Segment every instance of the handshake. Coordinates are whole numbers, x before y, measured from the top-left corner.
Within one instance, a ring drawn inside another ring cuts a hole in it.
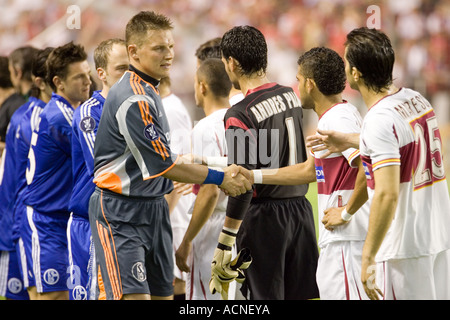
[[[251,171],[239,166],[233,164],[223,169],[225,174],[222,184],[218,186],[226,194],[230,196],[237,196],[246,192],[252,189],[253,181],[253,175]]]

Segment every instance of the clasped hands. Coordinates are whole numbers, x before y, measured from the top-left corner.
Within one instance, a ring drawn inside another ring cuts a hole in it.
[[[225,174],[224,179],[222,183],[219,187],[228,195],[233,197],[238,195],[243,194],[252,189],[253,181],[253,175],[251,171],[237,165],[233,164],[223,169]]]

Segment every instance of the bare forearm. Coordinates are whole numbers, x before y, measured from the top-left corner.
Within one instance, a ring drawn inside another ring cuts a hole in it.
[[[314,160],[310,157],[307,161],[290,166],[285,167],[276,169],[263,169],[262,172],[263,184],[280,185],[297,185],[310,183],[316,181],[316,177],[314,164]]]
[[[358,157],[357,163],[359,168],[357,178],[356,178],[354,190],[349,200],[346,205],[346,209],[349,214],[353,214],[361,208],[368,199],[367,187],[367,183],[364,168],[362,162]]]
[[[197,235],[201,229],[205,224],[212,214],[217,203],[220,191],[217,186],[213,185],[202,185],[197,195],[194,206],[191,219],[188,227],[184,237],[187,241],[191,242]]]

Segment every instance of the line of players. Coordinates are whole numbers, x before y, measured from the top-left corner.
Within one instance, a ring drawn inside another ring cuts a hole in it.
[[[128,68],[127,52],[123,41],[113,40],[104,42],[96,49],[95,64],[104,88],[90,96],[90,71],[82,48],[71,43],[53,50],[41,50],[35,57],[34,77],[41,90],[38,98],[30,98],[11,119],[3,156],[4,168],[2,187],[8,185],[8,173],[14,173],[9,189],[16,201],[9,202],[15,215],[2,214],[2,227],[6,227],[3,239],[10,245],[2,249],[2,266],[23,266],[5,268],[11,272],[23,271],[6,277],[5,296],[13,298],[81,299],[98,295],[96,274],[87,205],[93,190],[93,153],[96,130],[108,90]],[[251,247],[253,263],[246,273],[247,296],[251,299],[288,299],[311,298],[334,299],[367,299],[361,278],[361,259],[369,222],[370,209],[365,178],[374,179],[373,174],[363,166],[357,145],[323,158],[319,151],[307,159],[303,145],[303,160],[282,169],[266,169],[242,164],[245,168],[257,170],[252,172],[254,185],[303,185],[316,180],[319,186],[319,210],[321,223],[319,233],[320,258],[311,248],[309,279],[315,280],[306,290],[300,270],[290,270],[286,277],[290,281],[270,282],[268,275],[273,278],[284,269],[268,266],[269,260],[279,263],[282,259],[264,251],[271,246],[273,251],[280,250],[282,244],[274,243],[274,236],[283,239],[287,235],[268,229],[267,225],[276,223],[270,215],[261,223],[260,216],[272,210],[278,199],[255,199],[254,194],[264,194],[264,188],[250,192],[251,203],[245,217],[228,214],[228,210],[245,211],[237,206],[227,206],[234,197],[227,198],[215,185],[198,185],[189,225],[176,254],[177,266],[188,273],[187,295],[193,299],[218,299],[219,295],[210,293],[208,289],[211,272],[211,261],[216,253],[217,239],[224,239],[222,228],[228,219],[241,220],[247,224],[244,228],[247,238],[238,234],[238,248]],[[253,94],[262,95],[262,90],[274,91],[274,85],[266,79],[258,85],[250,86],[238,54],[227,56],[220,50],[217,58],[199,62],[195,83],[196,103],[203,108],[206,116],[193,130],[193,154],[218,158],[227,155],[226,129],[248,128],[239,114],[227,113],[231,106],[243,101]],[[343,60],[333,51],[323,48],[313,48],[298,59],[298,77],[301,103],[304,109],[313,109],[319,116],[319,129],[359,134],[363,121],[355,108],[341,98],[347,76]],[[66,243],[49,244],[42,235],[49,231],[49,222],[43,212],[57,213],[57,218],[50,230],[66,235]],[[224,299],[243,292],[220,282],[213,290],[221,292]],[[39,172],[58,168],[59,174],[45,190],[48,174],[39,184]],[[247,93],[236,102],[229,102],[231,83]],[[309,221],[294,222],[294,231],[286,230],[292,235],[307,224],[311,227],[312,211],[304,208],[300,213],[310,214]],[[301,113],[293,116],[300,122],[293,127],[302,149]],[[263,244],[263,235],[247,236],[261,224],[269,244]],[[297,243],[317,248],[313,233]],[[295,247],[283,258],[288,263],[303,249]],[[231,262],[220,261],[232,281],[238,276],[225,266]],[[406,297],[383,288],[383,293],[399,298]],[[32,148],[44,140],[42,155]],[[285,217],[291,217],[297,206],[285,209]],[[43,257],[38,270],[30,259]],[[24,275],[25,292],[14,279],[19,279]],[[44,164],[47,168],[39,169],[38,159],[47,159]],[[448,209],[448,190],[441,203]],[[237,28],[229,32],[242,32],[246,41],[247,31]],[[14,154],[15,165],[8,161],[10,153]],[[241,227],[234,225],[227,228],[236,232]],[[38,132],[46,132],[45,137],[37,138]],[[260,287],[262,281],[273,288]],[[48,71],[41,70],[47,60]],[[444,250],[449,237],[442,240]],[[265,66],[255,71],[265,73]],[[234,238],[229,247],[235,249]],[[449,297],[445,291],[439,298]],[[356,67],[353,75],[360,76]],[[86,160],[74,162],[70,158]],[[59,116],[60,124],[53,122]],[[192,262],[186,262],[192,253]],[[291,201],[281,198],[284,203]]]

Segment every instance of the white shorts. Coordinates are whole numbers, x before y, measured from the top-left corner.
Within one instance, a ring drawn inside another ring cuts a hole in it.
[[[396,259],[380,262],[377,265],[376,281],[378,286],[384,294],[384,300],[446,300],[450,299],[450,249],[436,254],[417,258],[401,259]]]
[[[316,277],[318,287],[321,300],[368,300],[361,281],[361,260],[364,241],[341,241],[330,243],[321,249],[317,268]]]
[[[192,243],[191,271],[188,275],[186,285],[186,300],[220,300],[222,296],[218,293],[212,295],[209,288],[209,283],[211,276],[211,263],[213,259],[215,249],[217,246],[219,235],[223,227],[226,213],[222,211],[214,211],[211,216],[194,239]],[[234,300],[235,290],[235,282],[230,284],[228,295],[228,300]],[[235,247],[233,250],[233,258],[235,255]]]

